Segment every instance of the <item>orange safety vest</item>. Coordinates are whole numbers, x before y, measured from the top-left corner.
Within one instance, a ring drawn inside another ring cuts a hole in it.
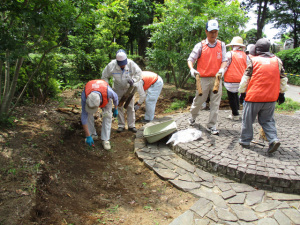
[[[202,50],[201,55],[197,62],[197,70],[200,74],[200,77],[215,77],[215,76],[219,70],[222,62],[222,46],[221,41],[217,40],[217,42],[216,46],[212,48],[207,45],[204,39],[201,43],[202,43]]]
[[[97,91],[101,93],[102,97],[102,102],[99,107],[104,108],[107,104],[109,102],[108,95],[108,83],[106,81],[102,80],[90,80],[85,86],[85,90],[86,98],[87,98],[89,94],[93,91]]]
[[[258,56],[252,58],[253,68],[253,72],[249,84],[247,88],[245,101],[254,102],[273,102],[277,101],[279,95],[280,89],[280,74],[278,61],[276,57],[269,58]]]
[[[144,82],[143,88],[145,91],[153,84],[157,81],[158,77],[158,75],[156,73],[148,71],[143,71],[142,74],[142,79]]]
[[[243,51],[237,50],[233,51],[231,51],[232,55],[232,58],[231,63],[228,68],[225,74],[224,75],[224,81],[230,83],[240,83],[242,77],[244,73],[247,66],[246,60],[247,61],[246,55]]]

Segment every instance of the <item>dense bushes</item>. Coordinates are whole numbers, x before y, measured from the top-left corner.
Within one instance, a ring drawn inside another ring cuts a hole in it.
[[[300,47],[297,47],[299,48],[281,51],[276,54],[282,61],[286,72],[289,73],[296,74],[300,74]]]
[[[278,52],[276,55],[277,56],[282,60],[286,73],[290,73],[294,75],[289,75],[288,74],[289,83],[297,85],[300,85],[300,77],[295,75],[299,75],[300,73],[300,47],[299,47],[295,49],[291,49]]]

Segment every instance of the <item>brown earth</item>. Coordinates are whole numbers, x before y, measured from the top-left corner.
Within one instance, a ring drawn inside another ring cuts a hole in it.
[[[48,101],[46,105],[38,105],[34,104],[19,107],[16,112],[13,128],[2,128],[0,132],[0,177],[1,181],[0,192],[0,225],[17,224],[99,224],[150,225],[154,224],[167,225],[174,219],[190,208],[197,199],[192,196],[177,189],[166,181],[162,180],[151,170],[146,167],[135,155],[133,150],[134,134],[128,131],[121,133],[117,133],[117,120],[113,121],[111,138],[112,150],[107,151],[102,148],[100,141],[95,141],[95,148],[87,146],[84,142],[84,136],[80,121],[80,94],[81,90],[69,90],[63,92],[58,101]],[[194,96],[194,90],[176,90],[174,86],[165,84],[156,108],[156,117],[163,117],[170,114],[187,112]],[[188,108],[175,111],[167,111],[174,99],[189,100]],[[143,118],[144,108],[142,107],[137,113],[136,127],[140,128],[143,124],[138,121]],[[101,130],[101,116],[96,121],[98,135]],[[228,103],[223,101],[223,107],[228,107]]]

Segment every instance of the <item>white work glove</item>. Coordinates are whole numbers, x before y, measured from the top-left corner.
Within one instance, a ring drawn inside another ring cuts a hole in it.
[[[224,68],[220,68],[217,74],[216,73],[216,78],[217,78],[221,79],[224,75]]]
[[[195,78],[196,74],[200,74],[198,71],[193,68],[190,70],[190,72],[192,77]]]

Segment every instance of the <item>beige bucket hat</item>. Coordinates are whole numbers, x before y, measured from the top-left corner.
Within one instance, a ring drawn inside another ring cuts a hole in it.
[[[243,43],[243,39],[241,37],[237,36],[235,38],[234,36],[230,44],[226,45],[227,46],[239,46],[246,47]]]

